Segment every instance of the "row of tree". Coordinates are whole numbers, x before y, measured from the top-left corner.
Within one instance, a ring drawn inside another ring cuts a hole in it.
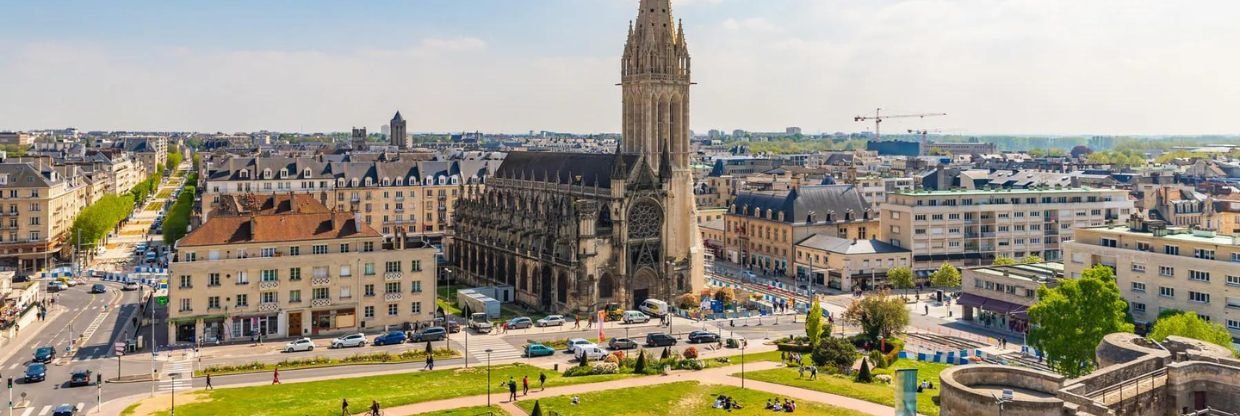
[[[75,218],[70,231],[70,237],[75,243],[79,241],[83,244],[91,244],[101,242],[123,220],[128,217],[135,207],[135,201],[132,195],[109,194],[82,210]]]
[[[186,184],[166,215],[163,227],[163,239],[165,244],[172,245],[187,233],[188,228],[196,191],[197,176],[197,172],[191,172],[186,179]]]
[[[171,172],[175,172],[178,166],[182,163],[183,159],[183,155],[178,150],[174,149],[168,153],[165,163],[165,170]]]

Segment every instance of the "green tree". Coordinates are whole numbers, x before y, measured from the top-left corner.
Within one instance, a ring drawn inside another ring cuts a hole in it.
[[[166,244],[171,245],[184,236],[187,232],[196,190],[196,186],[187,185],[179,195],[173,205],[169,210],[163,226],[163,239]]]
[[[1165,317],[1160,317],[1155,323],[1148,337],[1157,341],[1162,341],[1172,335],[1195,339],[1219,345],[1232,349],[1232,339],[1228,330],[1221,324],[1202,320],[1195,312],[1190,311],[1176,314]]]
[[[1043,259],[1041,257],[1034,255],[1028,255],[1021,259],[1020,264],[1034,264],[1043,262]]]
[[[904,329],[909,324],[909,313],[902,300],[888,297],[885,292],[868,295],[859,300],[855,300],[847,308],[842,316],[845,321],[861,327],[864,334],[871,340],[876,340],[880,337],[888,338]]]
[[[827,336],[822,338],[820,343],[812,350],[811,358],[816,365],[822,367],[829,367],[838,370],[849,368],[859,355],[854,345],[846,338]]]
[[[870,383],[873,381],[873,377],[871,373],[869,364],[867,359],[863,357],[860,369],[855,379],[856,382],[861,383]]]
[[[183,155],[178,151],[172,151],[168,153],[165,163],[165,170],[170,171],[175,171],[180,164],[183,160]]]
[[[944,288],[959,287],[961,283],[961,278],[959,270],[955,267],[948,263],[943,263],[938,270],[931,275],[931,282],[934,286]]]
[[[1017,263],[1016,260],[1010,257],[1002,256],[994,258],[992,265],[999,266],[1015,265]]]
[[[543,416],[539,401],[537,399],[535,403],[535,404],[530,414],[530,416]]]
[[[644,374],[646,365],[646,360],[644,356],[644,349],[639,352],[639,355],[636,360],[634,366],[634,374]]]
[[[899,289],[904,289],[904,296],[907,297],[907,291],[915,286],[914,279],[914,275],[910,267],[903,266],[890,269],[887,273],[888,279],[894,288]]]
[[[1095,348],[1105,335],[1117,332],[1133,332],[1133,325],[1124,320],[1128,306],[1121,296],[1111,269],[1103,265],[1096,265],[1084,271],[1079,279],[1061,279],[1059,286],[1052,288],[1044,286],[1038,289],[1038,301],[1028,310],[1031,326],[1028,337],[1028,343],[1045,352],[1048,365],[1060,373],[1070,378],[1078,377],[1094,369]]]
[[[805,326],[806,334],[809,340],[810,347],[813,348],[817,343],[823,332],[822,316],[822,312],[818,298],[816,296],[813,301],[810,309],[806,317]]]

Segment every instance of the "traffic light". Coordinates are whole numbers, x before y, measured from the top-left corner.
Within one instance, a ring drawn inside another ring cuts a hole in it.
[[[102,374],[100,373],[101,374],[96,374],[96,384],[100,386],[102,385]]]
[[[10,376],[7,380],[7,387],[8,389],[12,389],[13,387],[13,378],[11,377]]]

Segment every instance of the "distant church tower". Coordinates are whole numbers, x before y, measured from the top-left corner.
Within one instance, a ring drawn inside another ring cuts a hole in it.
[[[622,58],[621,73],[623,119],[621,152],[640,155],[645,164],[658,174],[667,192],[661,202],[666,215],[664,242],[666,260],[678,263],[677,268],[688,273],[693,281],[692,287],[703,288],[703,244],[696,222],[696,210],[689,156],[690,148],[689,105],[691,78],[690,59],[682,23],[673,20],[670,0],[640,0],[636,23],[631,23]],[[665,276],[683,273],[668,269]]]
[[[406,135],[406,122],[402,117],[398,110],[390,123],[390,145],[405,149],[409,147],[409,140]]]
[[[365,127],[359,128],[353,127],[351,137],[352,150],[363,150],[366,146],[367,131]]]

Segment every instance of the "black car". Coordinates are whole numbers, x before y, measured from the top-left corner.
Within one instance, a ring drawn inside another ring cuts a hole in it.
[[[61,404],[55,408],[51,416],[75,416],[79,414],[75,406],[68,404]]]
[[[48,346],[40,347],[34,352],[34,357],[33,361],[42,363],[46,363],[51,361],[54,359],[55,351],[54,347]]]
[[[424,328],[414,333],[410,339],[410,342],[415,342],[438,341],[445,339],[447,335],[446,329],[442,327],[430,327],[428,328]]]
[[[94,294],[97,293],[106,293],[107,289],[105,285],[101,284],[94,284],[89,292]]]
[[[664,333],[649,333],[646,337],[646,341],[645,346],[650,347],[672,346],[676,345],[677,341],[674,337]]]
[[[69,387],[86,386],[91,385],[91,379],[92,373],[90,370],[80,369],[76,369],[72,371],[69,383]]]
[[[41,381],[45,380],[47,368],[44,363],[30,363],[26,368],[24,376],[24,381],[28,383]]]
[[[688,336],[688,343],[714,343],[719,342],[720,338],[718,334],[711,332],[699,330],[691,332]]]

